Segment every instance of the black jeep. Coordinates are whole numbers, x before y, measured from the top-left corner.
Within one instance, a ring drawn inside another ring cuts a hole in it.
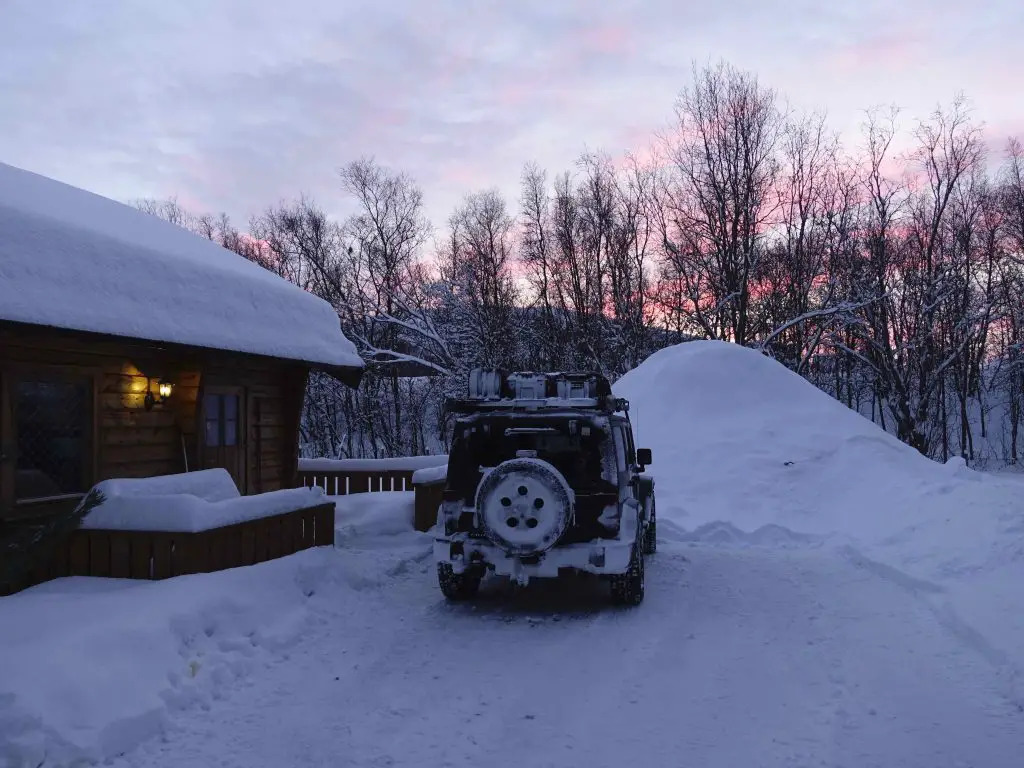
[[[656,550],[656,517],[653,479],[643,473],[652,460],[649,449],[635,449],[626,400],[613,397],[606,377],[591,373],[506,373],[479,369],[471,372],[468,398],[448,400],[447,409],[456,415],[445,488],[434,547],[441,590],[452,601],[474,596],[487,570],[524,584],[532,577],[557,577],[562,569],[573,569],[607,576],[613,599],[620,604],[638,605],[644,597],[644,557]]]

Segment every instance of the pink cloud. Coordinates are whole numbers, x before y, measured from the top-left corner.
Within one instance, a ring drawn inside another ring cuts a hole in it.
[[[474,189],[487,181],[480,176],[480,168],[468,162],[450,162],[441,166],[438,170],[438,181],[468,190]]]
[[[585,50],[613,54],[626,52],[632,48],[633,37],[631,31],[625,27],[606,23],[585,28],[580,36],[581,47]]]
[[[495,95],[500,106],[504,108],[516,108],[521,107],[527,104],[535,89],[535,83],[524,80],[518,79],[514,81],[501,83],[496,89]]]
[[[825,58],[826,65],[850,75],[862,75],[865,68],[901,68],[913,66],[921,60],[924,40],[917,33],[910,30],[903,31],[890,29],[873,36],[835,47]]]

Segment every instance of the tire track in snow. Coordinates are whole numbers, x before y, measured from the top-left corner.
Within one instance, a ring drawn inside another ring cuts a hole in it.
[[[997,648],[980,632],[971,626],[958,615],[949,599],[945,597],[946,591],[942,586],[910,575],[898,569],[868,557],[852,546],[847,545],[839,549],[839,553],[856,567],[864,570],[908,593],[931,610],[939,624],[963,645],[987,661],[1004,682],[1002,695],[1022,713],[1024,713],[1024,671],[1014,664],[1008,654]]]

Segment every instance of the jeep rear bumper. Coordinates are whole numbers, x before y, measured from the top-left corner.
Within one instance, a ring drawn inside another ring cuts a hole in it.
[[[460,573],[473,564],[483,565],[498,575],[508,576],[521,581],[536,577],[545,578],[557,577],[561,569],[570,569],[599,574],[621,574],[628,570],[632,552],[632,540],[599,540],[583,543],[557,546],[539,555],[525,556],[510,555],[490,542],[457,534],[451,537],[436,538],[434,542],[434,557],[437,562],[450,564],[456,573]]]

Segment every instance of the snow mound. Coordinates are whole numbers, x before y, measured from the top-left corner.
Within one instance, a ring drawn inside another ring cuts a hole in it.
[[[327,302],[236,254],[179,227],[125,205],[0,162],[0,319],[18,322],[263,355],[332,366],[363,367],[354,345],[342,334],[338,315]]]
[[[957,616],[1006,652],[1024,676],[1024,555],[1024,487],[1017,479],[975,472],[958,459],[942,464],[929,460],[774,361],[753,350],[722,342],[696,341],[660,350],[616,383],[615,394],[629,399],[638,445],[652,448],[659,518],[690,532],[679,538],[707,544],[747,545],[756,540],[789,546],[795,541],[827,540],[839,552],[879,564],[903,584],[931,584]]]
[[[875,489],[891,485],[905,486],[908,472],[913,474],[916,491],[948,479],[948,474],[890,435],[779,364],[756,351],[723,342],[694,341],[661,350],[617,382],[614,392],[629,399],[638,445],[653,449],[652,471],[658,484],[659,506],[691,527],[715,521],[729,521],[748,531],[773,522],[806,533],[831,533],[838,527],[874,531],[888,512],[862,506],[865,477]]]
[[[414,568],[426,568],[431,557],[433,540],[430,534],[416,531],[414,525],[415,493],[411,491],[383,491],[331,497],[336,503],[335,526],[335,545],[345,551],[341,564],[347,586],[358,591],[386,586],[390,581]]]
[[[92,529],[179,532],[199,532],[312,507],[325,503],[324,490],[318,487],[285,489],[249,496],[240,495],[229,473],[221,467],[207,470],[150,478],[105,480],[94,487],[104,494],[105,500],[83,519],[81,528]]]
[[[109,498],[116,497],[136,498],[165,495],[187,494],[211,502],[217,502],[239,497],[240,494],[230,473],[225,468],[213,468],[182,473],[141,478],[116,478],[103,481],[96,486]]]
[[[339,546],[357,540],[394,536],[414,532],[414,511],[415,493],[411,491],[386,491],[382,492],[361,493],[335,497],[331,497],[335,503],[335,520],[336,542]]]
[[[65,765],[80,760],[100,760],[121,752],[165,730],[173,712],[192,706],[208,707],[231,682],[247,674],[252,667],[278,655],[300,640],[309,617],[307,602],[323,581],[332,550],[317,548],[255,566],[153,582],[78,577],[58,579],[0,600],[0,765]]]

